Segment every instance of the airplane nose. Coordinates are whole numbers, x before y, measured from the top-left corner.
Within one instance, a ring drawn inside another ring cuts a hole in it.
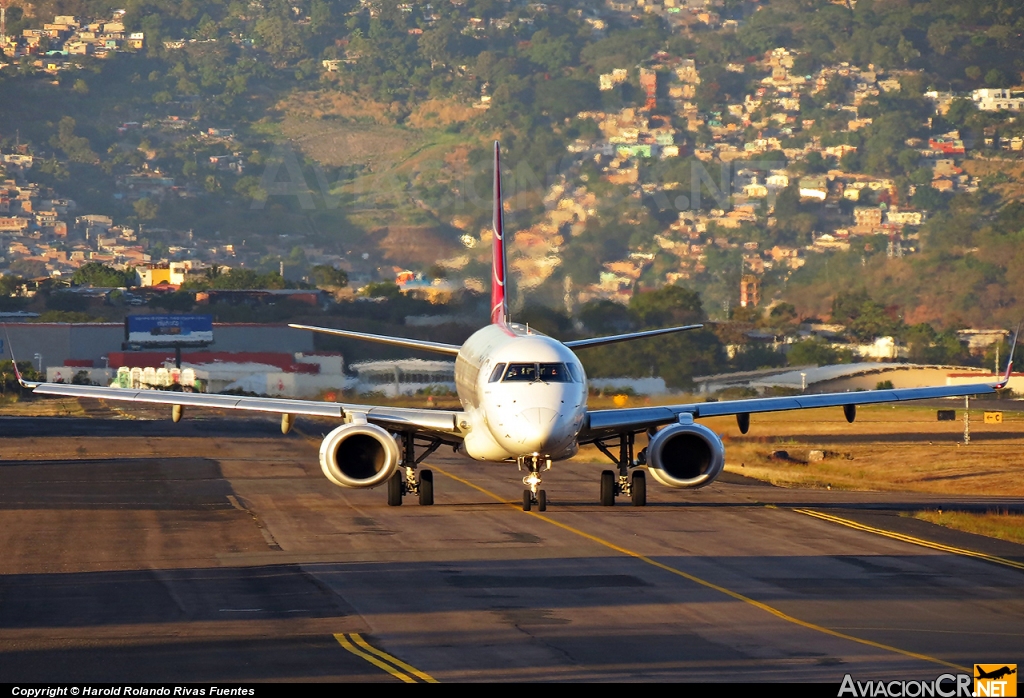
[[[525,409],[519,414],[520,419],[532,427],[538,427],[542,428],[548,426],[559,416],[557,411],[549,408],[539,407]]]
[[[554,430],[557,419],[559,415],[557,411],[549,408],[541,407],[531,407],[521,411],[517,416],[519,427],[515,430],[519,438],[518,450],[529,452],[545,450]]]

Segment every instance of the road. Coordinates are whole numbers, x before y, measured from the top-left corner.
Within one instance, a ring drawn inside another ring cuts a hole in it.
[[[300,430],[282,437],[275,421],[205,415],[174,425],[167,419],[126,420],[97,412],[95,418],[0,419],[0,681],[397,681],[409,671],[386,671],[344,647],[335,634],[357,633],[369,643],[437,681],[828,681],[933,677],[978,662],[1015,662],[1024,656],[1024,568],[1024,547],[952,532],[897,514],[921,506],[1024,509],[1022,500],[782,489],[729,475],[702,491],[671,491],[651,483],[647,508],[597,506],[599,464],[557,464],[544,478],[550,504],[545,515],[520,511],[521,481],[513,466],[483,465],[441,452],[428,461],[435,472],[436,506],[386,507],[384,490],[358,491],[335,488],[320,474],[316,450],[327,425],[300,421]],[[1001,564],[914,544],[809,515],[807,510],[999,557]]]

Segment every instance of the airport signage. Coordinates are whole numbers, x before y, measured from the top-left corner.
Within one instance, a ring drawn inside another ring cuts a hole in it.
[[[212,315],[128,315],[125,321],[125,338],[128,345],[135,347],[207,346],[213,342]]]
[[[984,424],[1001,424],[1003,420],[1002,412],[984,412]]]

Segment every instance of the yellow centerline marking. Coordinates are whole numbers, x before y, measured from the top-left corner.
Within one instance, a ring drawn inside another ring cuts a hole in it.
[[[945,552],[974,558],[1017,569],[1024,570],[1024,563],[979,552],[947,545],[863,524],[855,521],[808,509],[793,509],[794,512],[806,515],[861,531],[867,532],[904,542]]]
[[[398,667],[412,674],[426,683],[440,683],[430,675],[417,669],[397,658],[371,645],[358,633],[351,633],[350,636],[355,643],[365,650]]]
[[[398,664],[403,668],[410,670],[424,681],[437,682],[428,675],[418,671],[406,664],[371,646],[357,633],[346,634],[338,633],[333,636],[345,650],[379,668],[398,679],[406,683],[418,683],[417,679],[402,671],[385,661],[381,657],[385,658]],[[368,653],[353,643],[357,643],[368,650]]]
[[[621,554],[628,556],[759,609],[789,623],[830,636],[919,660],[937,664],[965,672],[970,672],[968,668],[933,657],[850,635],[794,617],[767,604],[691,574],[657,561],[649,557],[623,547],[599,537],[550,518],[548,515],[532,512],[522,512],[552,525],[608,548]],[[520,512],[522,507],[469,481],[452,474],[432,464],[433,469],[445,476],[480,492]]]

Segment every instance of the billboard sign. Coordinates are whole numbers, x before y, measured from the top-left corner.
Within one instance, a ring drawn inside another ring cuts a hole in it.
[[[128,315],[125,321],[126,344],[133,346],[146,347],[203,346],[213,343],[212,315]]]

